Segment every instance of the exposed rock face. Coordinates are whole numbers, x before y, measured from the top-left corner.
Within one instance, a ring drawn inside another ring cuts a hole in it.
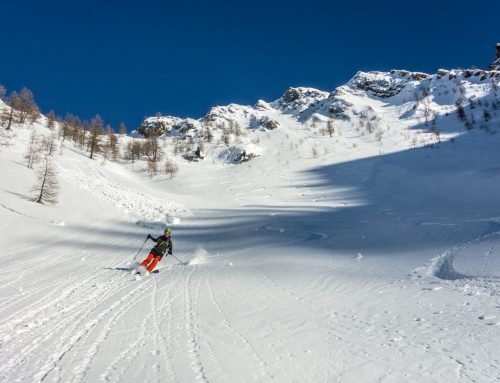
[[[247,162],[254,158],[259,157],[261,153],[261,149],[257,146],[253,144],[245,144],[233,146],[224,151],[219,155],[219,159],[220,159],[226,162],[235,164]]]
[[[260,125],[264,127],[269,130],[273,130],[279,127],[279,122],[270,118],[266,116],[263,116],[260,121]]]
[[[225,106],[220,106],[212,107],[209,111],[200,121],[204,123],[208,123],[214,126],[219,124],[226,125],[233,125],[237,124],[239,120],[244,119],[242,120],[250,119],[254,115],[259,112],[259,110],[250,106],[246,106],[234,104],[232,104]]]
[[[162,116],[158,117],[150,117],[143,121],[136,131],[140,134],[147,138],[153,135],[161,136],[162,135],[174,135],[183,138],[190,136],[195,136],[201,129],[201,125],[199,121],[190,118],[182,119],[177,117],[167,116]]]
[[[172,127],[176,132],[176,133],[182,137],[185,137],[188,133],[193,132],[199,131],[201,126],[198,121],[193,119],[188,118],[177,122],[172,125]]]
[[[284,94],[282,97],[283,102],[286,103],[291,103],[301,98],[302,94],[298,89],[294,88],[289,88]]]
[[[197,162],[200,160],[204,159],[205,155],[202,148],[199,145],[196,150],[192,150],[185,153],[181,156],[185,159],[192,162]]]
[[[355,90],[365,91],[371,95],[382,98],[387,98],[392,97],[400,93],[405,88],[407,84],[413,81],[421,81],[431,77],[425,73],[402,71],[404,70],[393,70],[390,72],[359,72],[348,82],[347,86]]]
[[[227,114],[227,111],[225,107],[215,106],[217,107],[212,107],[209,111],[203,118],[203,120],[209,122],[213,122],[220,118],[225,119]]]
[[[330,104],[328,110],[328,114],[334,118],[339,119],[345,120],[349,120],[349,116],[345,113],[352,107],[352,104],[348,102],[343,99],[337,98],[333,95],[330,99],[329,97]]]
[[[500,71],[500,43],[497,43],[496,48],[496,60],[492,62],[490,66],[490,70]]]
[[[177,117],[167,116],[163,116],[159,117],[150,117],[144,120],[137,129],[138,133],[142,135],[147,138],[152,135],[163,135],[168,133],[172,130],[174,125],[182,121],[183,120]]]
[[[285,92],[281,98],[270,104],[274,108],[286,113],[297,114],[311,107],[313,107],[323,100],[327,99],[330,93],[311,88],[307,88],[301,87],[299,88],[290,88]]]
[[[243,151],[235,160],[236,163],[242,163],[247,162],[256,157],[257,157],[257,155],[253,153],[248,153],[245,151]]]
[[[259,110],[262,111],[272,110],[273,109],[271,105],[268,103],[262,100],[258,100],[254,107],[254,108]]]

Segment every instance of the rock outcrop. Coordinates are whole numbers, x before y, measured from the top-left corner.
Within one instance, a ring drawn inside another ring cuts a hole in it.
[[[490,65],[490,70],[500,71],[500,43],[497,43],[496,46],[496,59]]]
[[[381,98],[389,98],[397,95],[411,82],[419,82],[423,80],[428,79],[430,75],[418,72],[412,72],[401,70],[392,70],[389,72],[358,72],[347,84],[348,87],[352,89],[367,92],[369,95]]]

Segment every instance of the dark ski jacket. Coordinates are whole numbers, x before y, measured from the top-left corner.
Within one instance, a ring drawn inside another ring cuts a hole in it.
[[[151,253],[161,257],[164,256],[168,249],[168,254],[171,255],[173,249],[172,242],[170,238],[165,236],[166,235],[162,235],[157,238],[154,238],[151,236],[148,237],[157,244],[151,249]]]

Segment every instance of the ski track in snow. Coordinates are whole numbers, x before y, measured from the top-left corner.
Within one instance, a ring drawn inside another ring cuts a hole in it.
[[[206,357],[207,357],[214,366],[215,367],[210,369],[215,372],[221,373],[227,380],[227,373],[224,366],[224,361],[221,361],[215,352],[209,339],[210,334],[204,333],[201,328],[202,321],[198,321],[199,325],[198,327],[199,333],[199,338],[202,342]],[[200,279],[199,289],[201,289],[202,285],[202,280]],[[206,279],[205,275],[203,279]],[[198,316],[199,319],[199,313]],[[212,379],[215,380],[217,379]]]
[[[167,327],[167,337],[162,329],[162,319],[165,315],[166,319],[172,312],[167,308],[171,307],[169,298],[165,304],[159,304],[159,294],[158,283],[168,277],[158,278],[159,279],[153,277],[154,289],[151,295],[151,312],[153,313],[154,327],[154,334],[156,338],[159,338],[160,348],[159,352],[162,359],[165,363],[160,368],[159,375],[168,377],[168,381],[176,381],[176,375],[173,367],[172,356],[168,349],[171,328]],[[172,285],[168,285],[162,289],[164,289],[168,291]],[[170,324],[170,321],[166,322]]]
[[[146,287],[140,285],[118,300],[113,303],[109,308],[99,313],[96,318],[92,320],[83,326],[83,330],[78,331],[71,341],[68,350],[65,350],[57,359],[59,362],[64,356],[64,355],[74,347],[78,347],[78,343],[86,343],[92,334],[92,330],[105,321],[104,328],[97,333],[96,339],[86,347],[85,356],[77,361],[73,360],[70,364],[77,363],[73,370],[73,376],[70,382],[80,382],[84,380],[92,362],[102,345],[106,341],[116,322],[124,316],[127,311],[133,308],[134,304],[143,299],[139,294],[138,298],[136,293]],[[50,369],[41,380],[42,381],[49,375]],[[108,314],[112,314],[107,319]]]
[[[151,342],[155,343],[159,343],[156,354],[164,364],[156,365],[159,376],[167,376],[170,382],[177,380],[173,365],[171,352],[169,348],[172,336],[171,331],[170,321],[162,321],[162,318],[171,314],[172,300],[176,298],[166,295],[166,299],[162,301],[158,284],[164,280],[168,280],[170,276],[166,275],[162,276],[150,276],[153,288],[150,292],[145,285],[141,286],[141,295],[144,300],[150,294],[150,310],[140,323],[137,339],[131,342],[106,367],[104,372],[100,375],[99,380],[103,382],[122,382],[126,376],[128,371],[133,370],[137,362],[137,358],[143,347]],[[166,285],[160,290],[170,290],[174,282],[172,281]],[[143,368],[150,368],[150,365],[144,365]],[[163,322],[167,325],[162,327]],[[141,302],[140,298],[137,303]]]
[[[241,333],[237,332],[231,324],[225,314],[223,309],[216,299],[211,280],[211,275],[208,276],[207,282],[207,286],[209,293],[210,299],[214,306],[216,307],[217,311],[222,318],[222,322],[226,330],[226,331],[230,332],[240,345],[240,350],[244,350],[246,349],[250,350],[252,357],[260,367],[260,370],[262,375],[262,379],[268,380],[272,380],[272,378],[267,371],[267,364],[264,359],[260,356],[255,349],[251,344],[248,339],[244,337]]]
[[[130,342],[128,346],[121,350],[118,356],[113,359],[106,368],[104,372],[100,375],[99,380],[102,382],[121,382],[127,371],[129,369],[133,368],[137,357],[140,352],[140,346],[144,344],[145,342],[147,331],[149,330],[147,325],[154,313],[150,312],[140,323],[140,331],[138,336],[134,341]]]
[[[43,328],[42,333],[30,340],[21,353],[17,352],[10,353],[13,357],[0,368],[0,372],[6,376],[14,372],[26,362],[26,356],[34,353],[58,333],[59,345],[54,347],[57,351],[50,355],[48,361],[44,362],[39,368],[39,372],[35,377],[35,381],[44,381],[48,375],[74,346],[78,342],[97,325],[98,325],[105,315],[118,305],[120,301],[115,302],[111,308],[98,314],[98,318],[86,322],[94,307],[99,306],[103,299],[115,294],[117,285],[113,284],[106,289],[100,289],[93,294],[80,295],[73,297],[75,293],[90,285],[100,277],[98,273],[70,289],[66,289],[61,296],[56,294],[57,298],[50,298],[48,302],[34,310],[30,310],[15,321],[10,323],[8,331],[12,331],[21,324],[34,317],[42,317],[45,322],[49,324],[57,320],[55,324],[46,326],[44,322],[36,326]],[[73,302],[62,306],[62,300]],[[8,346],[4,345],[4,351],[8,351]],[[7,330],[2,326],[1,333]],[[17,343],[12,347],[20,347]],[[58,320],[62,316],[63,320]]]
[[[195,378],[204,382],[209,382],[205,369],[201,359],[199,334],[198,329],[198,322],[196,318],[196,307],[193,306],[199,296],[200,286],[200,281],[194,290],[195,292],[194,297],[192,294],[193,287],[192,286],[192,277],[197,269],[196,264],[187,275],[184,294],[185,304],[185,326],[187,337],[187,352],[192,360],[191,365],[195,374]]]

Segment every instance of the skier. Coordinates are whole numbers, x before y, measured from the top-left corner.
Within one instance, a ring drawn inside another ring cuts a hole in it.
[[[172,256],[172,242],[170,237],[171,235],[171,230],[168,226],[164,231],[164,235],[162,235],[157,238],[153,238],[149,233],[147,237],[157,244],[150,250],[148,257],[139,265],[144,268],[149,272],[153,271],[157,264],[162,258],[168,250],[168,254]]]

